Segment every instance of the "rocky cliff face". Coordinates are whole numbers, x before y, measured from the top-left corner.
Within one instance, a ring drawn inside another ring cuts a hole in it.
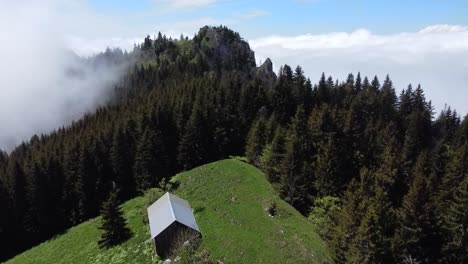
[[[273,70],[273,64],[269,57],[267,58],[263,64],[256,69],[256,74],[257,78],[261,79],[267,86],[268,88],[272,88],[275,81],[276,81],[277,77],[274,71]]]
[[[250,70],[256,66],[254,53],[250,48],[249,44],[241,38],[239,34],[225,27],[210,27],[206,26],[200,29],[199,33],[195,36],[193,40],[196,48],[200,50],[204,56],[204,61],[206,61],[210,67],[212,69],[216,71],[227,70],[236,70],[244,72],[250,72]]]

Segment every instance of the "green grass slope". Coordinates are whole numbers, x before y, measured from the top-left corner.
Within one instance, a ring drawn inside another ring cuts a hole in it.
[[[264,174],[257,169],[239,160],[229,159],[208,164],[178,175],[172,180],[180,184],[175,193],[189,202],[196,212],[195,216],[203,235],[200,250],[207,250],[213,260],[221,260],[225,263],[324,263],[329,262],[324,244],[314,230],[313,225],[293,208],[279,198],[265,178]],[[144,221],[146,201],[142,196],[122,204],[126,218],[134,236],[124,243],[111,249],[98,249],[97,242],[100,237],[100,218],[93,219],[70,229],[65,234],[44,243],[10,260],[7,264],[23,263],[157,263],[149,234],[149,228]],[[270,217],[265,209],[274,202],[277,206],[277,216]]]

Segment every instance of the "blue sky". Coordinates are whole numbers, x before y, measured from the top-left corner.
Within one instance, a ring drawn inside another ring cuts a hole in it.
[[[468,24],[468,1],[458,0],[418,0],[406,1],[400,0],[386,1],[364,0],[279,0],[275,1],[259,0],[255,1],[241,0],[221,0],[217,1],[203,0],[194,1],[182,0],[178,8],[168,10],[169,1],[161,0],[89,0],[89,5],[99,13],[119,16],[128,23],[140,27],[146,25],[196,20],[202,18],[210,18],[214,21],[224,22],[230,24],[248,38],[274,34],[324,33],[334,31],[350,31],[360,28],[365,28],[377,33],[392,33],[404,31],[414,31],[435,24]],[[190,1],[193,5],[187,5]],[[255,13],[259,17],[254,17]]]

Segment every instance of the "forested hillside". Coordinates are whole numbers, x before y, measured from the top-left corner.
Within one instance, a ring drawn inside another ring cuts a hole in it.
[[[179,174],[170,180],[178,189],[170,191],[189,201],[192,207],[200,229],[203,235],[202,243],[197,247],[186,249],[178,249],[176,254],[183,257],[178,263],[203,264],[213,264],[221,262],[228,264],[245,263],[276,263],[293,264],[300,263],[321,264],[330,263],[325,244],[314,229],[314,225],[288,204],[281,200],[276,192],[268,182],[264,174],[256,168],[242,161],[234,159],[228,159],[207,164]],[[73,227],[61,235],[22,253],[5,263],[10,264],[79,264],[128,263],[161,264],[155,253],[154,244],[150,238],[150,232],[146,212],[147,207],[164,194],[163,190],[154,188],[146,191],[144,196],[131,199],[122,205],[124,215],[133,234],[130,239],[111,248],[102,248],[97,244],[101,236],[99,228],[102,222],[102,217],[95,218]],[[271,217],[265,207],[275,204],[275,216]]]
[[[205,27],[193,38],[168,39],[160,34],[155,40],[148,37],[129,54],[125,55],[132,65],[109,97],[109,103],[72,124],[45,135],[35,136],[11,152],[0,154],[0,243],[2,260],[97,215],[114,182],[120,190],[120,200],[127,200],[160,183],[177,172],[232,155],[246,155],[250,162],[263,170],[285,200],[306,216],[324,204],[319,201],[333,201],[338,209],[329,213],[329,219],[323,227],[323,235],[337,263],[385,263],[411,261],[426,263],[464,263],[468,257],[468,171],[468,117],[461,118],[455,111],[448,108],[436,116],[421,87],[407,87],[398,96],[389,76],[381,83],[377,77],[370,78],[350,74],[344,83],[322,75],[317,85],[308,80],[299,66],[294,70],[285,64],[275,76],[270,60],[256,68],[254,54],[238,34],[224,27]],[[119,56],[119,51],[108,51],[107,56]]]

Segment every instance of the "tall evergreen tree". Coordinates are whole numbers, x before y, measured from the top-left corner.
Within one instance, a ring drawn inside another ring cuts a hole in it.
[[[380,207],[378,204],[371,203],[367,209],[362,220],[357,229],[355,237],[350,244],[350,248],[346,255],[346,263],[361,263],[365,264],[386,263],[382,257],[383,253],[381,251],[385,248],[382,244],[384,237],[383,231],[381,229],[380,211],[379,213]]]
[[[144,193],[149,188],[154,187],[164,178],[169,176],[169,164],[165,145],[160,131],[148,128],[144,132],[137,147],[134,170],[136,186],[139,193]]]
[[[454,191],[452,198],[447,204],[446,214],[441,216],[441,225],[443,240],[441,251],[441,262],[446,263],[466,263],[468,260],[468,215],[467,211],[468,205],[468,174],[465,174],[464,180],[460,184]]]
[[[429,162],[427,152],[423,152],[419,157],[413,172],[414,178],[408,192],[404,197],[401,207],[397,211],[397,228],[395,232],[394,246],[395,258],[402,261],[405,257],[411,257],[423,262],[427,262],[431,247],[430,246],[431,242],[429,238],[432,226],[430,214],[429,201],[431,190],[431,184],[426,164]]]
[[[267,141],[266,133],[265,120],[261,117],[257,119],[257,120],[250,130],[247,140],[246,147],[246,156],[249,162],[252,164],[259,166],[262,164],[260,158]]]
[[[97,170],[93,162],[92,155],[87,148],[82,147],[80,151],[79,168],[78,178],[76,186],[76,191],[78,194],[78,206],[80,218],[85,219],[96,214],[98,210],[97,206],[93,202],[93,196],[95,191],[94,187],[96,183],[97,179]]]
[[[115,181],[120,190],[120,195],[122,195],[122,199],[126,200],[131,197],[135,194],[135,182],[133,176],[132,170],[133,164],[133,160],[130,143],[131,141],[130,137],[127,135],[122,127],[118,127],[114,133],[112,146],[110,150],[110,158],[114,173]]]
[[[292,69],[287,64],[281,68],[278,78],[278,81],[271,92],[270,100],[276,116],[281,124],[286,124],[294,113],[296,105],[293,103],[295,102],[293,94],[293,76]]]
[[[27,208],[24,221],[25,230],[30,233],[33,240],[37,240],[41,238],[43,230],[43,226],[46,220],[46,216],[44,215],[45,197],[45,186],[44,177],[43,171],[38,160],[32,160],[28,165],[28,171],[26,189],[26,196]]]
[[[324,142],[320,145],[316,159],[314,164],[315,170],[315,177],[314,186],[319,197],[335,194],[337,190],[336,177],[337,161],[336,154],[337,156],[335,143],[332,136],[328,136],[330,137],[324,139]]]
[[[366,189],[367,183],[370,180],[366,177],[361,177],[360,180],[353,179],[349,185],[343,195],[343,202],[342,209],[337,211],[332,217],[333,222],[329,231],[328,244],[330,247],[333,260],[337,263],[346,263],[348,251],[352,245],[352,242],[355,238],[356,232],[362,219],[363,219],[366,207],[365,204],[368,193]]]
[[[284,149],[285,145],[284,130],[280,127],[278,127],[275,132],[274,137],[272,143],[267,145],[264,149],[262,153],[261,161],[262,167],[265,171],[265,173],[270,181],[270,182],[274,183],[278,183],[280,181],[281,167],[281,163],[285,151]]]
[[[308,99],[309,101],[308,94],[306,83],[306,79],[304,75],[304,73],[301,67],[297,66],[293,75],[292,97],[293,97],[296,106],[301,105],[305,106],[309,104]]]
[[[180,166],[183,170],[187,170],[199,165],[208,160],[209,153],[208,152],[209,147],[208,144],[208,132],[205,123],[203,114],[200,103],[197,103],[194,108],[191,115],[189,120],[185,128],[185,133],[182,137],[179,145],[178,162]]]
[[[103,232],[101,235],[101,239],[98,241],[99,247],[111,247],[121,243],[131,237],[131,231],[127,226],[126,221],[122,212],[119,206],[118,191],[114,188],[111,192],[107,201],[103,205],[101,211],[102,220],[102,224],[100,228]]]
[[[286,142],[284,160],[283,158],[280,177],[281,181],[281,194],[284,199],[295,207],[304,214],[310,209],[311,203],[311,190],[313,190],[312,180],[312,176],[309,169],[310,165],[311,144],[307,129],[307,123],[303,106],[299,106],[290,128],[289,132],[289,136]]]
[[[357,92],[360,92],[362,89],[362,81],[361,77],[360,72],[358,72],[355,83],[355,87]]]
[[[441,254],[442,262],[451,263],[463,263],[467,260],[468,244],[468,215],[466,211],[468,200],[468,192],[467,187],[468,183],[468,143],[466,143],[457,151],[451,153],[449,161],[445,170],[446,172],[439,186],[437,194],[435,196],[435,203],[437,222],[441,232]]]

